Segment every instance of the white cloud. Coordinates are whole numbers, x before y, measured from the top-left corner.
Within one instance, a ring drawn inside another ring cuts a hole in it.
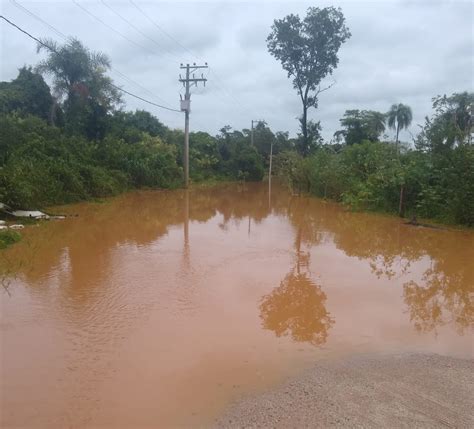
[[[193,95],[192,129],[203,129],[215,135],[225,123],[237,128],[248,128],[251,119],[265,118],[274,130],[289,130],[292,135],[296,134],[301,107],[298,97],[280,64],[267,52],[265,40],[273,20],[289,13],[304,14],[307,7],[315,4],[265,1],[242,3],[226,2],[155,2],[135,1],[161,29],[155,26],[127,1],[105,0],[109,5],[140,29],[139,33],[98,1],[79,1],[83,6],[136,44],[131,43],[93,19],[69,1],[17,1],[65,34],[77,37],[92,49],[103,51],[111,57],[113,68],[125,74],[160,98],[156,98],[112,72],[115,81],[128,90],[159,103],[163,101],[177,108],[181,89],[178,80],[179,62],[206,61],[210,64],[209,85]],[[431,99],[433,95],[473,89],[473,4],[465,1],[345,1],[317,5],[341,5],[353,37],[340,50],[340,63],[333,76],[338,84],[320,96],[319,109],[309,112],[312,119],[321,121],[325,138],[330,138],[339,126],[339,120],[346,109],[357,108],[387,111],[392,103],[401,102],[411,105],[414,113],[413,133],[431,110]],[[9,80],[16,76],[17,69],[25,64],[35,64],[41,59],[32,40],[2,22],[0,29],[1,66],[0,79]],[[36,36],[58,38],[53,31],[5,0],[1,0],[1,13]],[[183,115],[149,106],[127,96],[127,109],[146,108],[171,127],[183,127]],[[180,44],[195,53],[198,59],[181,48]]]

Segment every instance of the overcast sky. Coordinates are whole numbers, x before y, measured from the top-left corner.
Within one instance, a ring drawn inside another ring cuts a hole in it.
[[[111,58],[113,70],[111,75],[116,83],[127,90],[157,103],[179,108],[179,94],[184,92],[178,81],[179,62],[208,62],[210,69],[205,74],[209,79],[207,87],[195,89],[192,98],[191,130],[206,130],[214,135],[226,124],[238,129],[249,128],[251,119],[265,119],[274,131],[288,131],[294,136],[298,129],[297,117],[301,115],[301,102],[280,64],[267,52],[266,39],[273,21],[291,13],[303,16],[309,6],[341,6],[352,36],[341,48],[338,68],[328,82],[337,81],[334,86],[320,96],[319,107],[310,111],[309,118],[321,121],[324,137],[329,140],[339,127],[339,120],[347,109],[371,109],[386,112],[393,103],[401,102],[412,106],[414,117],[411,133],[416,133],[425,116],[431,114],[431,98],[437,94],[448,94],[466,90],[473,91],[474,59],[473,1],[333,1],[295,2],[255,1],[249,2],[213,1],[177,1],[169,2],[134,0],[145,16],[130,1],[104,0],[110,8],[99,1],[76,1],[106,24],[99,23],[71,1],[18,1],[22,5],[67,36],[77,37],[93,50],[103,51]],[[22,65],[35,65],[44,54],[37,54],[34,41],[0,20],[1,80],[12,80]],[[0,0],[2,14],[35,36],[62,39],[54,31],[7,0]],[[147,109],[170,127],[184,128],[184,114],[161,110],[125,95],[125,109]],[[124,74],[143,87],[126,80],[118,72]],[[127,19],[136,29],[119,17],[114,10]],[[402,137],[409,141],[410,135],[405,133]]]

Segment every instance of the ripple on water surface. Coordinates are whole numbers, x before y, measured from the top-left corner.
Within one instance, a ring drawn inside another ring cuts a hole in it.
[[[6,426],[102,426],[174,426],[206,423],[233,398],[269,385],[306,367],[316,359],[370,352],[419,351],[472,358],[474,232],[409,227],[396,218],[372,214],[346,212],[338,205],[311,198],[293,196],[275,186],[270,197],[263,183],[168,192],[136,191],[111,199],[104,204],[82,203],[62,209],[77,216],[27,229],[23,242],[2,253],[1,270],[10,294],[1,294],[1,425]]]

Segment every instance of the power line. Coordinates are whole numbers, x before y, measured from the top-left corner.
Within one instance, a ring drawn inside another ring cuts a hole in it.
[[[0,15],[0,18],[4,20],[9,24],[14,27],[18,30],[37,42],[38,43],[45,47],[54,51],[55,52],[53,49],[44,43],[39,39],[33,36],[29,33],[18,26],[8,19],[2,15]]]
[[[21,9],[25,13],[39,21],[46,26],[56,34],[60,37],[65,40],[69,40],[69,38],[63,33],[43,19],[39,16],[16,1],[14,0],[10,0],[13,4]],[[158,100],[163,103],[168,104],[165,100],[150,91],[134,80],[118,70],[110,66],[111,71],[117,74],[127,81],[142,89],[142,90]]]
[[[108,28],[115,33],[119,35],[130,43],[141,49],[143,49],[153,54],[155,54],[156,53],[150,50],[146,47],[136,42],[129,38],[119,31],[117,30],[113,27],[109,25],[104,21],[88,10],[81,5],[75,0],[71,0],[72,2],[84,12]]]
[[[9,24],[29,37],[38,43],[57,55],[62,55],[58,51],[23,29],[2,15],[0,17]],[[120,91],[128,95],[154,106],[171,111],[182,113],[180,110],[170,108],[153,102],[145,99],[122,88],[112,83],[110,83],[111,86]]]
[[[150,91],[139,83],[134,80],[113,67],[110,67],[110,70],[118,75],[123,79],[142,89],[145,92],[149,94],[149,95],[166,104],[167,102],[163,99]]]
[[[242,113],[248,113],[248,109],[231,93],[223,88],[224,84],[215,71],[213,71],[213,74],[216,79],[215,86],[226,97],[234,100],[234,103],[229,103],[229,100],[224,99],[230,106],[234,107],[235,104]],[[178,45],[197,58],[200,58],[176,39],[165,31],[153,20],[132,0],[129,2],[138,10],[155,26],[164,34]],[[161,47],[158,42],[144,33],[132,23],[115,10],[103,0],[100,2],[121,19],[133,28],[144,37]],[[70,0],[85,12],[104,25],[130,42],[136,45],[141,46],[121,33],[86,9],[75,0]],[[178,58],[173,54],[167,52],[175,58]],[[211,74],[211,69],[209,67],[208,74]]]
[[[43,24],[49,28],[56,34],[64,39],[68,39],[66,35],[55,28],[47,22],[45,21],[40,17],[16,1],[14,0],[10,0],[11,3],[15,6],[20,9],[25,13],[29,15],[43,23]]]
[[[182,113],[181,110],[179,110],[160,105],[156,103],[152,102],[134,94],[127,91],[113,84],[111,84],[112,86],[121,91],[131,96],[149,104],[160,108],[175,112]]]
[[[131,27],[141,35],[156,45],[161,49],[168,53],[171,56],[178,59],[178,61],[181,60],[166,48],[162,47],[157,41],[150,37],[131,22],[114,9],[113,7],[108,4],[103,0],[101,0],[101,3]]]
[[[230,105],[238,108],[242,113],[248,113],[248,109],[229,91],[224,88],[224,83],[215,70],[212,70],[212,73],[215,78],[214,83],[215,88],[225,96],[222,100]],[[70,0],[85,13],[118,35],[134,45],[149,52],[156,53],[129,38],[85,8],[75,0]],[[164,30],[153,20],[132,0],[128,1],[156,27],[164,34],[178,45],[196,58],[201,58]],[[14,4],[28,14],[41,22],[62,38],[67,40],[68,38],[65,34],[61,32],[37,15],[14,0],[9,0]],[[158,42],[148,36],[102,0],[103,4],[143,36],[152,41],[159,46]],[[145,88],[135,81],[119,71],[111,67],[111,71],[120,75],[126,80],[132,83],[154,97],[164,102],[165,101]],[[233,99],[235,103],[229,103],[229,99]],[[178,111],[174,109],[163,107],[172,111]],[[210,67],[207,74],[211,73]]]
[[[223,83],[222,81],[213,69],[211,72],[211,68],[209,68],[209,75],[212,73],[213,77],[215,78],[214,83],[215,85],[226,97],[231,98],[235,101],[235,103],[243,113],[248,113],[249,109],[242,105],[242,103],[228,91],[222,86],[221,87],[220,83],[224,84]]]
[[[199,56],[194,53],[189,49],[168,33],[159,25],[148,15],[143,11],[143,9],[138,6],[133,0],[129,0],[130,3],[144,16],[161,32],[166,36],[173,41],[184,50],[199,60],[203,60]]]
[[[123,34],[88,10],[81,5],[75,0],[72,0],[72,2],[87,14],[126,40],[133,44],[154,54],[156,53],[145,47],[137,43]],[[150,38],[125,18],[117,12],[109,5],[102,1],[103,5],[105,6],[120,18],[145,37],[151,40],[156,44],[158,44],[157,42]],[[155,97],[163,102],[166,102],[162,98],[152,93],[141,85],[135,81],[119,71],[111,67],[111,70],[115,72],[120,75],[127,80],[133,83],[149,94]],[[167,109],[170,110],[177,111],[174,109]]]
[[[174,37],[168,33],[147,14],[142,8],[138,6],[134,0],[129,0],[130,4],[131,4],[144,16],[161,32],[166,36],[173,41],[184,50],[196,58],[202,60],[200,56],[196,54],[181,43]],[[213,70],[212,72],[217,81],[214,82],[215,87],[220,91],[227,97],[232,98],[242,111],[243,112],[247,113],[248,109],[244,106],[242,104],[233,94],[228,91],[222,86],[220,84],[224,85],[221,79],[217,73]],[[211,69],[209,67],[208,74],[211,74]]]

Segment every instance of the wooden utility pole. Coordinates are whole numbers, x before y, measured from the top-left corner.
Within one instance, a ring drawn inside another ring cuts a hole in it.
[[[182,82],[185,89],[185,98],[181,100],[181,111],[185,111],[185,129],[184,152],[184,158],[183,162],[184,170],[184,184],[187,189],[189,185],[189,126],[190,104],[190,88],[192,85],[197,86],[199,82],[203,82],[204,86],[207,80],[201,73],[201,77],[195,78],[194,72],[199,69],[209,68],[206,62],[204,66],[200,66],[193,63],[193,65],[187,64],[185,65],[181,64],[180,69],[186,69],[186,74],[183,79],[180,74],[179,82]]]
[[[263,120],[252,120],[251,123],[251,144],[253,147],[254,143],[254,123],[257,124],[262,122],[265,123],[265,121]]]
[[[253,147],[254,143],[254,122],[256,121],[252,120],[251,123],[251,144]]]
[[[270,154],[269,165],[269,176],[268,180],[269,186],[269,210],[271,207],[271,191],[272,173],[272,166],[273,148],[273,142],[271,142]]]
[[[272,166],[273,148],[273,142],[271,142],[270,154],[269,165],[269,180],[271,183],[272,171]]]

